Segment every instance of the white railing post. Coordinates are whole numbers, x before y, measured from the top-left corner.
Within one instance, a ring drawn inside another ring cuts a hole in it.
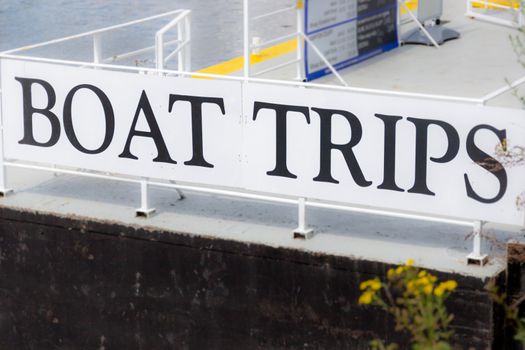
[[[466,0],[466,14],[464,15],[469,16],[471,16],[472,11],[471,8],[471,0]]]
[[[473,222],[473,250],[467,257],[467,263],[469,264],[482,266],[485,265],[488,260],[488,256],[481,253],[482,247],[481,241],[482,237],[482,233],[484,222],[480,221]]]
[[[188,12],[184,20],[184,28],[186,44],[183,50],[184,52],[184,59],[185,65],[184,70],[188,72],[191,71],[191,12],[188,11]]]
[[[140,182],[141,192],[140,196],[141,198],[141,206],[140,208],[136,210],[136,216],[138,217],[142,217],[147,218],[151,216],[152,216],[155,211],[155,208],[151,208],[149,207],[148,198],[148,180],[147,178],[143,178]]]
[[[296,79],[300,81],[304,81],[303,66],[303,29],[304,27],[303,22],[304,0],[297,0],[296,11],[297,36],[297,48],[296,57],[297,61],[296,66]]]
[[[293,238],[306,239],[310,239],[313,235],[313,230],[307,228],[306,219],[306,199],[302,197],[297,200],[298,210],[298,227],[294,230],[293,234]]]
[[[97,64],[98,64],[102,63],[103,59],[102,54],[101,35],[102,34],[98,33],[93,35],[93,62]]]
[[[184,26],[182,22],[178,22],[176,26],[177,26],[177,38],[179,45],[184,45],[185,34],[184,30]],[[185,48],[184,48],[180,50],[179,51],[177,55],[178,67],[179,72],[180,71],[184,71],[185,69],[185,65],[184,58],[185,60],[184,54]]]
[[[155,37],[155,48],[156,68],[157,70],[161,70],[164,69],[164,50],[163,33],[157,33]]]
[[[6,175],[6,167],[4,163],[4,149],[3,151],[4,146],[3,135],[4,135],[3,128],[4,123],[2,111],[3,92],[1,84],[2,65],[2,61],[0,59],[0,197],[4,197],[13,191],[7,188]]]
[[[243,74],[244,78],[248,78],[250,75],[250,30],[249,26],[250,24],[249,11],[249,7],[248,0],[243,0],[243,55],[244,59]]]

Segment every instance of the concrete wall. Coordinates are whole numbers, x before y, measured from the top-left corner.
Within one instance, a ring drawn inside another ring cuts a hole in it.
[[[369,341],[377,337],[390,341],[405,342],[406,338],[394,332],[391,319],[377,308],[357,306],[358,282],[378,275],[383,277],[390,266],[385,264],[228,241],[195,237],[173,232],[163,232],[77,218],[67,218],[0,208],[0,349],[304,349],[366,349]],[[441,278],[455,278],[460,288],[450,299],[449,309],[456,315],[454,323],[455,343],[465,349],[501,348],[500,330],[493,325],[498,316],[484,287],[486,282],[476,278],[434,272]]]

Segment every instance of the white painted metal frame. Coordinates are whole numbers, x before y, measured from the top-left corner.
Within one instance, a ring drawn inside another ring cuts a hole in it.
[[[290,65],[295,64],[296,68],[296,80],[300,81],[304,81],[304,74],[302,65],[303,61],[303,44],[301,34],[303,31],[303,19],[302,0],[297,0],[296,5],[283,8],[259,15],[250,18],[250,8],[248,0],[243,0],[243,28],[244,42],[243,53],[244,65],[243,69],[245,77],[253,77],[260,76],[265,74],[285,67]],[[280,43],[293,38],[297,39],[296,57],[295,59],[287,61],[257,72],[251,73],[250,64],[250,59],[252,50],[257,50],[261,48]],[[292,33],[268,40],[261,43],[252,43],[251,30],[250,30],[252,23],[280,14],[291,11],[295,11],[296,15],[296,31]]]
[[[492,99],[517,87],[525,82],[525,77],[480,98],[475,98],[402,92],[344,86],[325,85],[295,81],[286,81],[255,78],[251,78],[246,74],[242,77],[200,73],[188,71],[126,66],[101,63],[100,47],[98,35],[109,29],[100,30],[29,46],[0,53],[0,68],[2,58],[57,64],[61,65],[118,71],[134,72],[140,74],[157,74],[167,76],[193,76],[217,79],[241,81],[244,85],[253,82],[275,85],[294,86],[302,88],[368,93],[377,95],[407,97],[443,101],[452,101],[484,105]],[[140,216],[148,217],[155,210],[150,207],[148,199],[148,188],[152,186],[176,189],[181,199],[183,197],[180,191],[184,190],[287,204],[298,206],[298,226],[294,231],[294,237],[306,239],[312,237],[313,231],[308,228],[306,217],[306,207],[312,207],[339,210],[394,217],[405,219],[427,221],[469,227],[473,229],[473,251],[468,257],[468,261],[483,265],[486,260],[486,256],[482,254],[482,246],[481,242],[483,222],[431,216],[337,204],[303,198],[293,198],[268,195],[197,185],[156,181],[149,179],[87,171],[80,169],[68,169],[57,167],[53,164],[47,165],[38,165],[5,158],[3,151],[3,137],[0,141],[0,194],[5,195],[11,191],[8,187],[5,172],[6,167],[14,167],[111,180],[139,184],[141,189],[140,201],[141,206],[137,212]],[[83,37],[89,35],[94,37],[93,52],[93,62],[73,61],[16,55],[12,53]],[[169,15],[180,15],[182,11],[176,11],[148,18],[158,18]],[[249,41],[245,41],[245,46],[249,54]],[[149,19],[144,19],[128,23],[140,23]],[[3,122],[0,107],[0,122]],[[121,26],[108,27],[110,28],[120,28]]]
[[[243,20],[244,46],[244,51],[243,55],[244,59],[244,77],[256,77],[285,67],[292,64],[296,65],[296,81],[305,81],[305,76],[303,64],[304,60],[304,42],[306,41],[313,48],[315,52],[322,60],[343,86],[349,86],[346,82],[324,55],[313,43],[304,32],[304,0],[296,0],[296,5],[284,8],[260,15],[254,17],[250,17],[248,0],[244,0]],[[261,43],[252,43],[251,32],[251,22],[267,18],[288,11],[296,11],[296,31],[293,33],[274,38]],[[257,50],[261,48],[280,43],[293,38],[297,39],[296,58],[279,64],[251,74],[250,63],[249,65],[252,50]]]
[[[466,0],[466,11],[465,16],[496,24],[517,28],[522,27],[525,23],[524,15],[521,8],[515,8],[511,6],[507,6],[492,2],[491,0]],[[510,12],[510,19],[498,18],[498,16],[489,14],[485,11],[492,9],[496,11],[505,11]],[[475,9],[474,4],[482,5],[483,7]]]
[[[305,75],[303,66],[304,58],[304,47],[303,43],[307,42],[340,83],[344,86],[349,86],[345,80],[328,60],[322,52],[304,32],[304,0],[296,0],[296,6],[288,7],[253,17],[250,17],[250,11],[249,0],[243,0],[243,35],[244,39],[243,56],[244,61],[243,74],[244,77],[256,77],[285,67],[292,64],[296,64],[296,80],[301,81],[305,80]],[[286,35],[268,40],[262,43],[253,43],[250,32],[251,22],[263,19],[292,10],[296,10],[296,32]],[[260,71],[251,74],[250,59],[252,50],[256,50],[294,38],[295,37],[297,41],[296,58]],[[429,39],[436,48],[440,47],[433,37],[430,35],[423,25],[406,5],[404,0],[398,0],[399,5],[404,8],[409,17],[423,32]],[[398,31],[399,33],[401,24],[398,19]]]
[[[156,33],[155,38],[155,45],[156,67],[158,69],[163,69],[166,62],[176,55],[178,56],[178,70],[183,71],[191,71],[191,20],[190,16],[191,12],[190,10],[182,10],[175,18]],[[164,50],[165,46],[164,35],[170,30],[176,27],[177,31],[177,40],[178,46],[169,54],[165,57]]]

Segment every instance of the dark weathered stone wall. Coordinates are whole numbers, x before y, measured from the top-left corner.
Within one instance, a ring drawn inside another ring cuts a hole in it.
[[[378,275],[382,277],[390,266],[380,263],[197,237],[171,232],[163,232],[100,222],[23,212],[0,208],[0,349],[288,349],[366,349],[369,341],[376,337],[399,342],[407,340],[394,332],[390,318],[375,308],[357,306],[359,281]],[[493,304],[484,289],[484,282],[478,279],[437,273],[439,277],[457,279],[461,288],[450,299],[450,309],[457,315],[454,323],[456,344],[465,348],[484,349],[492,347],[495,337]]]

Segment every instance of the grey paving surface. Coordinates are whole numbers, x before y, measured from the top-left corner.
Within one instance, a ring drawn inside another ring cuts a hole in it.
[[[505,86],[510,82],[525,76],[525,68],[519,64],[510,38],[519,35],[517,31],[511,28],[471,19],[464,16],[465,10],[465,2],[456,0],[444,0],[444,14],[442,18],[446,27],[456,30],[461,34],[460,39],[444,43],[440,49],[418,45],[406,45],[340,71],[341,75],[350,86],[387,90],[479,98],[495,90]],[[492,105],[521,108],[519,100],[510,92],[488,103]],[[264,75],[268,78],[279,79],[291,79],[296,75],[293,66]],[[316,83],[342,85],[332,74],[313,81]],[[402,33],[414,28],[413,23],[401,26]],[[525,94],[524,89],[519,89],[520,94]]]

